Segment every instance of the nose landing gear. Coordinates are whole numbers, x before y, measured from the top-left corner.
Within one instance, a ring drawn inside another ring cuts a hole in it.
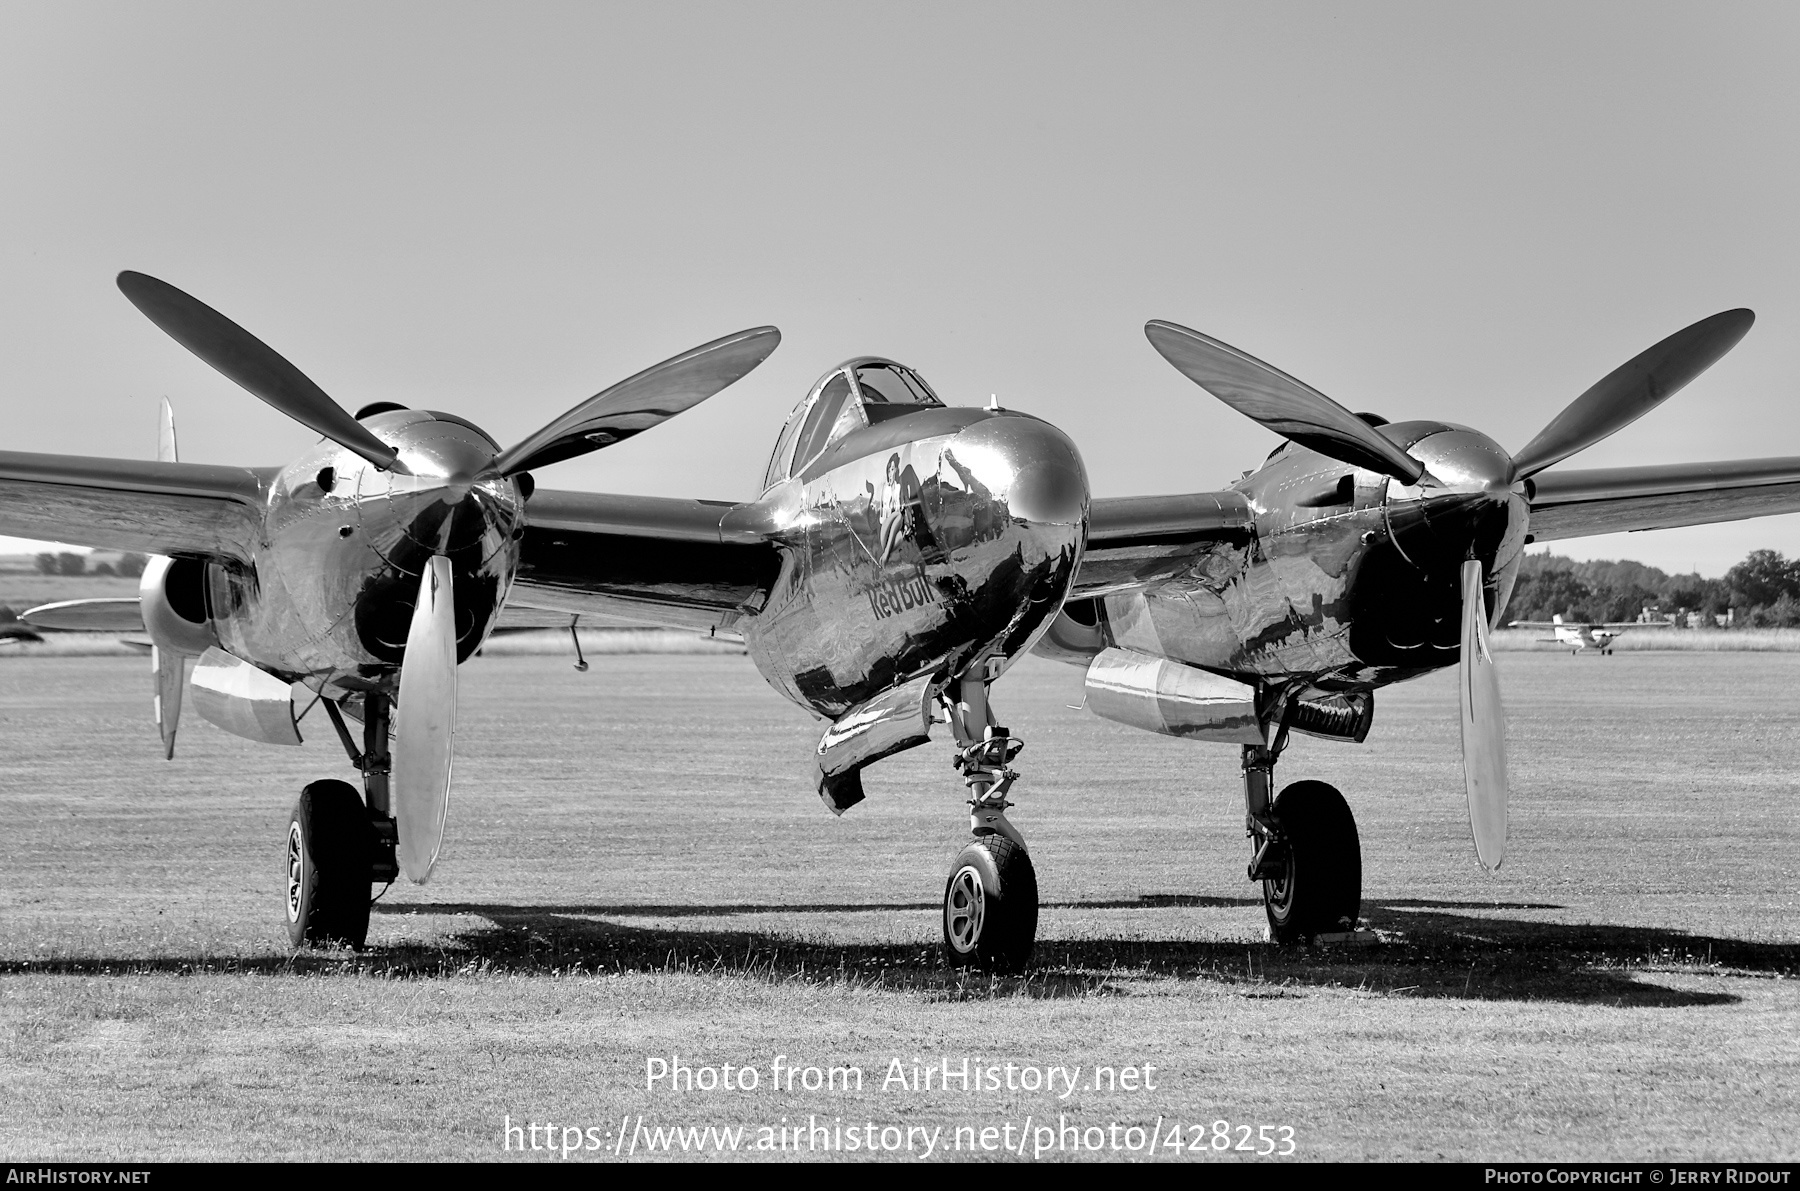
[[[944,891],[943,932],[946,957],[954,967],[976,966],[1013,972],[1026,964],[1033,949],[1038,913],[1038,889],[1035,871],[1022,836],[1006,816],[1007,793],[1020,775],[1009,767],[1024,743],[993,722],[986,700],[987,679],[972,674],[959,682],[957,700],[950,705],[951,724],[959,751],[952,762],[969,788],[971,838],[954,859]]]

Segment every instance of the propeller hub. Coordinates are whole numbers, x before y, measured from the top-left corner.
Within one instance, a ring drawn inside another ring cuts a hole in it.
[[[391,664],[401,661],[420,582],[436,558],[446,560],[453,572],[450,597],[459,660],[478,648],[496,619],[516,569],[524,504],[517,481],[491,470],[498,448],[477,426],[453,415],[398,409],[369,416],[367,426],[382,441],[396,449],[406,471],[383,470],[340,457],[333,495],[349,503],[353,530],[341,543],[356,565],[368,568],[355,599],[354,627],[362,649],[378,661]]]
[[[394,450],[410,475],[387,473],[393,491],[419,491],[457,489],[453,498],[459,501],[474,479],[488,469],[498,452],[498,445],[480,428],[463,418],[424,410],[394,409],[370,416],[364,424]]]
[[[1390,500],[1428,498],[1450,495],[1486,496],[1499,500],[1505,499],[1516,488],[1513,462],[1508,453],[1489,437],[1470,428],[1453,425],[1443,425],[1408,445],[1409,453],[1426,465],[1426,473],[1417,484],[1403,486],[1397,483],[1390,488]]]
[[[1509,595],[1523,551],[1529,508],[1507,453],[1485,435],[1465,427],[1420,421],[1379,428],[1427,466],[1426,474],[1416,486],[1390,481],[1383,510],[1387,539],[1372,546],[1358,573],[1354,598],[1352,646],[1365,663],[1420,673],[1454,663],[1459,656],[1463,602],[1462,577],[1465,562],[1479,561],[1488,608],[1502,608]]]

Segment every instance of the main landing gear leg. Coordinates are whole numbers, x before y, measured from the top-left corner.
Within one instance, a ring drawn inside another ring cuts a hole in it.
[[[288,933],[293,945],[344,945],[360,948],[365,944],[370,914],[370,882],[390,882],[397,874],[395,824],[389,809],[389,730],[392,708],[386,697],[374,692],[366,697],[364,709],[364,749],[358,750],[336,703],[326,698],[325,708],[352,762],[363,773],[366,801],[351,784],[329,778],[306,786],[290,818],[286,848]]]
[[[1292,783],[1275,796],[1273,771],[1287,734],[1278,732],[1271,747],[1250,744],[1242,748],[1247,830],[1255,850],[1248,872],[1249,880],[1262,882],[1270,940],[1282,944],[1306,943],[1319,934],[1354,930],[1359,916],[1361,880],[1360,846],[1353,817],[1339,790],[1317,780]]]
[[[1033,948],[1038,912],[1037,879],[1023,837],[1005,816],[1006,795],[1019,775],[1008,766],[1024,745],[994,722],[987,703],[987,666],[981,666],[958,682],[951,710],[951,724],[959,752],[953,762],[969,789],[971,838],[953,861],[944,892],[943,929],[946,954],[950,964],[1013,971],[1025,966]]]

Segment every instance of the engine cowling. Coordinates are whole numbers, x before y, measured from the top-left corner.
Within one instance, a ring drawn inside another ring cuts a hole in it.
[[[207,563],[195,559],[154,556],[147,564],[140,580],[140,602],[144,626],[153,643],[161,649],[188,656],[198,656],[219,643],[207,613]]]

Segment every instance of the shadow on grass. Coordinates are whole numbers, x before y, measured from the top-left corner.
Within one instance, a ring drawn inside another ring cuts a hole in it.
[[[782,932],[630,923],[630,918],[702,918],[752,914],[901,911],[936,914],[936,903],[672,906],[452,904],[377,905],[378,917],[468,916],[486,920],[439,943],[234,958],[70,958],[0,962],[0,973],[126,974],[139,972],[281,974],[343,973],[392,978],[431,978],[490,974],[685,973],[914,992],[939,1001],[1017,995],[1047,998],[1152,992],[1157,981],[1214,983],[1246,997],[1281,997],[1316,987],[1351,988],[1386,995],[1495,1001],[1548,1001],[1644,1008],[1673,1008],[1735,1003],[1734,994],[1680,990],[1655,982],[1657,972],[1800,975],[1800,945],[1758,943],[1631,926],[1554,924],[1494,912],[1555,906],[1394,899],[1365,904],[1366,921],[1382,941],[1374,945],[1287,949],[1259,943],[1121,939],[1046,940],[1038,945],[1031,970],[1015,977],[963,972],[946,967],[937,946],[812,942]],[[1243,907],[1258,904],[1251,899],[1151,896],[1137,900],[1067,903],[1067,908]],[[1481,917],[1452,912],[1464,908],[1486,911]]]

